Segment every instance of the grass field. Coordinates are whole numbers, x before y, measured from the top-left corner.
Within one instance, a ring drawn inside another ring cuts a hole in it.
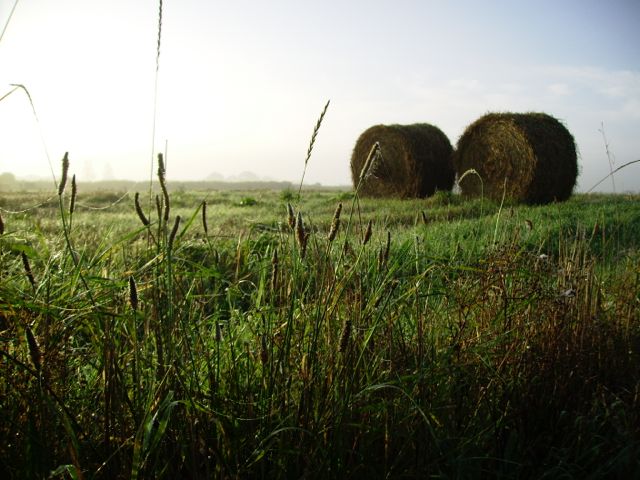
[[[1,478],[216,478],[640,478],[640,197],[636,195],[576,195],[565,203],[536,207],[498,204],[444,193],[423,201],[358,199],[351,191],[260,191],[215,191],[169,189],[140,193],[140,213],[135,212],[133,191],[84,193],[80,183],[74,198],[69,184],[64,192],[8,192],[0,195],[3,232],[0,236],[0,450]],[[338,223],[334,212],[343,205]]]

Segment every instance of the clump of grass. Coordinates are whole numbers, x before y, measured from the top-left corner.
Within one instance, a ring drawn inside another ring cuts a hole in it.
[[[585,469],[601,476],[633,473],[640,445],[637,439],[640,334],[634,306],[640,285],[637,269],[637,199],[609,206],[600,198],[578,198],[558,206],[505,208],[496,231],[497,204],[429,202],[429,229],[415,223],[422,204],[368,201],[358,204],[364,218],[371,218],[366,248],[363,244],[365,228],[339,231],[343,248],[316,249],[311,232],[338,230],[342,208],[334,206],[335,192],[305,197],[304,220],[298,208],[291,233],[276,229],[248,229],[242,223],[203,242],[196,224],[201,191],[171,202],[176,216],[163,241],[149,242],[139,237],[140,217],[128,204],[101,213],[76,211],[75,245],[85,259],[75,271],[84,274],[88,289],[65,267],[59,231],[46,223],[51,214],[12,215],[12,235],[0,237],[0,258],[3,268],[0,292],[1,339],[8,348],[0,349],[0,384],[5,422],[0,422],[0,441],[7,452],[1,469],[44,478],[61,465],[77,464],[76,471],[109,478],[210,477],[276,478],[321,476],[456,477],[500,476],[519,478],[583,474]],[[12,251],[30,252],[29,246],[15,243],[21,235],[38,247],[39,283],[32,300],[24,291],[26,268]],[[238,214],[238,195],[209,194],[217,225]],[[265,223],[282,221],[282,201],[277,192],[261,197],[259,208],[273,209]],[[26,325],[38,347],[40,367],[35,366]],[[37,224],[48,233],[39,237],[31,232]],[[302,240],[310,244],[302,263]],[[615,223],[609,209],[621,212]],[[190,199],[196,208],[185,214]]]

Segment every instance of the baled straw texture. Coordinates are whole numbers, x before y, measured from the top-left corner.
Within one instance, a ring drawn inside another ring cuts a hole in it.
[[[468,126],[458,142],[454,163],[459,177],[463,176],[465,171],[473,168],[481,176],[482,182],[475,175],[467,175],[459,182],[462,193],[469,196],[485,195],[496,200],[508,199],[529,204],[543,204],[567,199],[571,196],[578,173],[576,148],[573,137],[564,125],[553,117],[544,113],[488,113]]]
[[[356,143],[351,160],[351,170],[354,188],[358,186],[361,171],[373,145],[379,141],[381,154],[377,157],[368,174],[361,181],[359,193],[365,196],[384,197],[420,198],[432,195],[438,190],[451,190],[454,182],[454,170],[452,162],[452,147],[450,141],[441,130],[431,124],[414,124],[410,125],[378,125],[371,127],[361,134]]]

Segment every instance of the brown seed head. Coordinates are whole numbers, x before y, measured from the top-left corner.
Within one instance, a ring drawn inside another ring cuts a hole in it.
[[[158,177],[162,192],[164,201],[164,214],[163,218],[165,223],[168,222],[170,209],[170,199],[167,188],[166,183],[166,173],[164,159],[162,153],[158,153]]]
[[[347,319],[344,324],[340,340],[339,347],[339,352],[344,353],[347,349],[351,335],[352,325],[352,321],[349,319]]]
[[[41,370],[41,355],[39,347],[34,335],[30,327],[26,325],[25,331],[31,360],[34,367],[38,372]]]
[[[300,247],[304,245],[306,236],[303,222],[302,217],[300,212],[298,212],[296,217],[295,224],[295,228],[296,238]]]
[[[290,203],[287,203],[288,223],[289,226],[292,231],[295,227],[296,218],[295,215],[294,210]]]
[[[366,177],[371,169],[375,160],[380,154],[380,146],[379,142],[375,142],[370,151],[364,164],[359,176],[359,183],[363,181]]]
[[[21,252],[21,256],[25,273],[33,289],[37,288],[36,287],[36,283],[30,266],[29,260],[27,256],[24,252]]]
[[[136,212],[139,218],[143,224],[144,226],[148,226],[150,223],[146,216],[145,215],[139,201],[139,194],[140,193],[136,192],[134,198],[134,203]]]
[[[62,162],[62,175],[61,180],[59,184],[58,191],[58,195],[61,196],[64,192],[67,180],[69,165],[68,152],[65,152]]]
[[[72,177],[71,186],[71,196],[69,210],[69,214],[72,216],[75,210],[75,207],[77,192],[76,178],[75,173]]]
[[[339,229],[340,221],[340,216],[342,208],[342,203],[339,203],[334,214],[333,218],[328,237],[329,241],[332,242],[335,238]]]
[[[4,234],[4,223],[1,214],[0,215],[0,235]]]
[[[366,245],[369,241],[372,235],[372,220],[369,220],[367,225],[363,239],[363,245]]]
[[[206,237],[207,233],[208,234],[207,213],[207,204],[206,200],[203,200],[202,205],[202,219],[203,229]]]
[[[169,238],[169,242],[168,244],[170,249],[172,248],[174,240],[178,230],[181,219],[180,215],[177,215],[175,219],[174,225],[170,234]]]
[[[130,275],[129,280],[129,298],[131,307],[134,312],[136,312],[138,308],[138,295],[137,286],[134,277]]]

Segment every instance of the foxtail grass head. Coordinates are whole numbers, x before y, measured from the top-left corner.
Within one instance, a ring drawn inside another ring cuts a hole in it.
[[[143,210],[140,204],[139,198],[139,194],[140,193],[136,192],[134,198],[134,203],[136,212],[139,218],[143,224],[145,226],[149,226],[150,222],[149,221],[145,215]]]
[[[308,241],[309,233],[305,229],[301,213],[299,211],[296,216],[295,229],[296,239],[300,249],[301,257],[305,256]]]
[[[65,152],[62,162],[62,174],[60,182],[58,188],[58,195],[61,196],[64,192],[66,186],[68,174],[69,166],[68,152]]]
[[[30,264],[29,260],[27,256],[24,252],[21,252],[21,256],[24,269],[29,282],[34,290],[36,289],[36,284],[35,280]]]
[[[206,200],[202,200],[202,221],[203,229],[206,237],[208,234],[207,213],[207,204]]]
[[[287,220],[290,230],[294,230],[296,222],[296,218],[294,210],[291,204],[287,203]]]
[[[331,225],[328,237],[329,242],[333,242],[338,232],[340,223],[340,216],[342,208],[342,203],[339,203],[334,213],[333,219]]]
[[[72,215],[74,214],[77,194],[76,176],[75,173],[72,177],[71,184],[71,196],[69,208],[69,214]]]
[[[33,365],[36,371],[40,372],[42,366],[41,362],[41,358],[42,358],[39,346],[31,329],[29,326],[26,326],[25,330],[29,351],[30,358]]]
[[[137,285],[135,280],[133,276],[130,276],[128,281],[129,285],[129,299],[131,307],[134,312],[137,312],[139,302]]]
[[[365,231],[363,239],[362,244],[365,245],[368,243],[372,235],[372,220],[369,220]]]
[[[175,219],[174,225],[170,234],[168,244],[170,250],[172,247],[181,221],[181,217],[179,214]]]
[[[358,181],[358,185],[363,182],[368,175],[372,169],[375,161],[377,157],[381,155],[381,148],[379,142],[376,141],[371,148],[360,173]]]

